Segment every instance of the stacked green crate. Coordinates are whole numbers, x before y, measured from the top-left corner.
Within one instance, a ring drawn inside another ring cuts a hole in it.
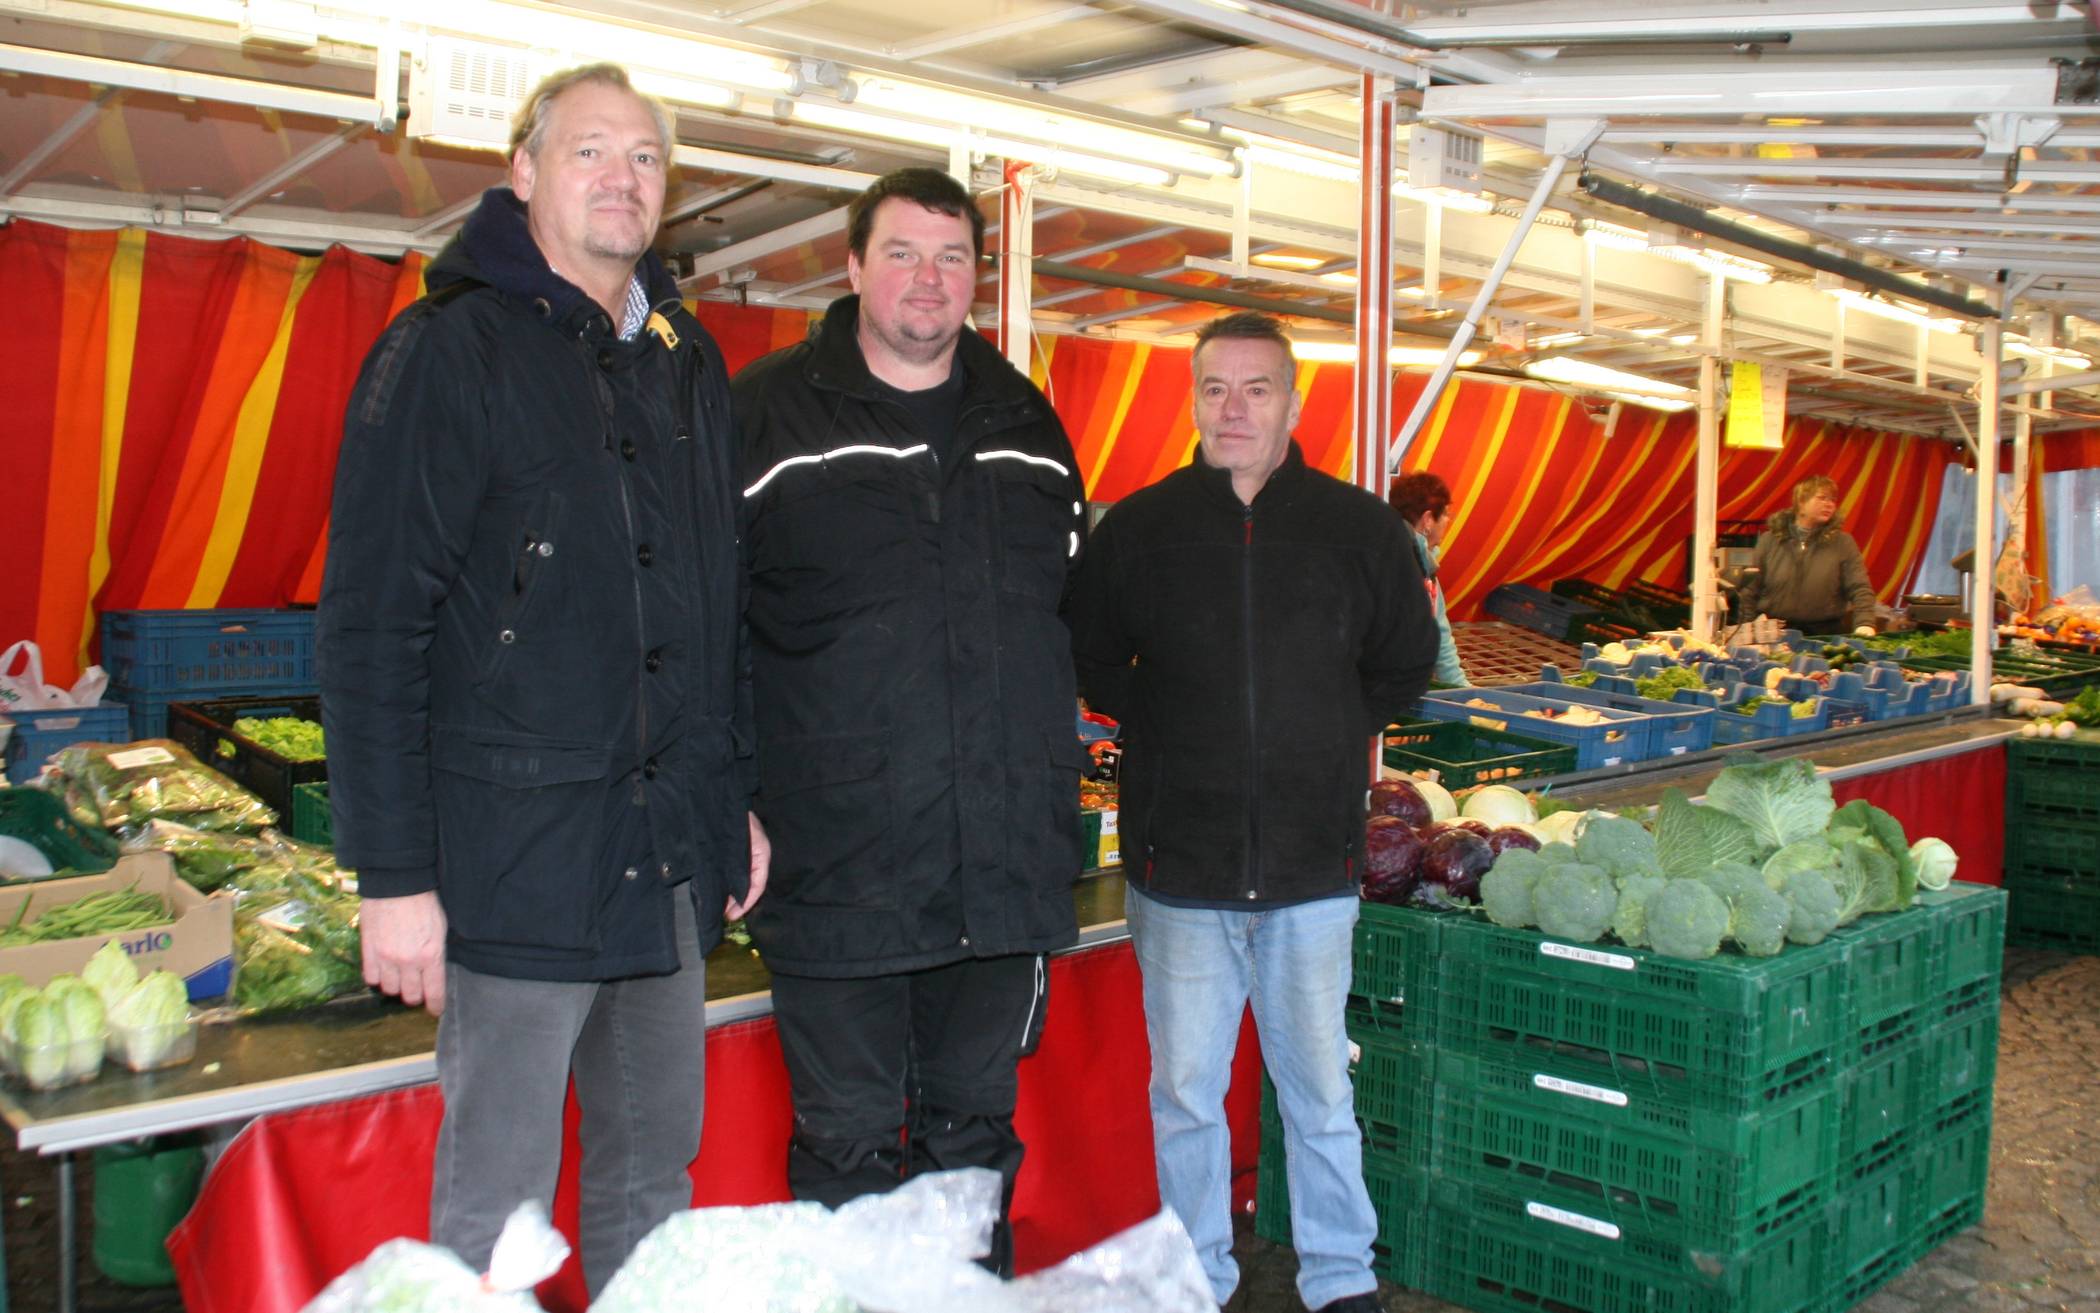
[[[1404,1286],[1422,1288],[1426,1272],[1429,1124],[1435,1065],[1430,1044],[1439,940],[1446,926],[1466,923],[1467,917],[1362,903],[1353,945],[1353,984],[1346,1017],[1357,1118],[1363,1137],[1364,1176],[1381,1227],[1374,1248],[1374,1266],[1381,1277]],[[1264,1078],[1255,1233],[1275,1243],[1288,1244],[1291,1236],[1284,1134],[1273,1088]]]
[[[2081,729],[2073,739],[2013,739],[2008,746],[2005,888],[2011,899],[2008,936],[2012,943],[2084,954],[2100,953],[2100,732]]]
[[[1530,1313],[1543,1306],[1584,1313],[1634,1308],[1702,1313],[1785,1313],[1817,1307],[1828,1270],[1831,1169],[1840,1122],[1840,1062],[1846,1036],[1846,951],[1838,944],[1791,948],[1774,958],[1721,957],[1693,963],[1617,946],[1564,944],[1533,932],[1474,922],[1444,929],[1436,1015],[1430,1292],[1471,1308]]]
[[[1850,1309],[1954,1233],[1980,1219],[1986,1181],[2006,900],[2001,890],[1958,883],[1943,892],[1921,894],[1918,906],[1901,913],[1865,918],[1832,936],[1848,953],[1848,1031],[1839,1078],[1841,1121],[1828,1224],[1830,1309]]]

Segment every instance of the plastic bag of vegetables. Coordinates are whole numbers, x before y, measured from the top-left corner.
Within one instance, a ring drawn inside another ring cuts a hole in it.
[[[361,901],[345,887],[345,880],[320,876],[291,864],[275,864],[238,876],[231,886],[236,891],[234,1003],[246,1012],[286,1011],[315,1005],[364,989],[358,915]]]
[[[180,1064],[194,1058],[196,1037],[184,980],[170,971],[156,970],[134,984],[108,1007],[109,1056],[132,1071],[146,1071]]]
[[[532,1313],[542,1308],[532,1294],[534,1286],[556,1274],[570,1251],[567,1243],[549,1222],[545,1208],[534,1200],[519,1205],[507,1221],[494,1246],[489,1274],[476,1274],[449,1249],[420,1241],[397,1239],[380,1244],[367,1258],[335,1279],[304,1308],[303,1313]]]
[[[274,810],[222,774],[200,763],[181,745],[169,740],[149,740],[125,745],[79,743],[55,753],[45,778],[47,788],[56,787],[91,810],[94,822],[111,831],[124,831],[157,819],[172,819],[203,830],[255,830],[276,823]]]
[[[105,1047],[105,1009],[98,993],[78,977],[69,973],[56,976],[41,990],[19,991],[6,1000],[6,1021],[0,1027],[0,1056],[4,1056],[9,1070],[33,1089],[46,1090],[93,1078],[99,1071]]]
[[[210,893],[228,884],[243,873],[265,866],[291,864],[295,854],[291,841],[273,829],[254,834],[202,829],[172,819],[155,819],[132,829],[121,842],[125,854],[145,852],[167,852],[184,881],[201,892]]]

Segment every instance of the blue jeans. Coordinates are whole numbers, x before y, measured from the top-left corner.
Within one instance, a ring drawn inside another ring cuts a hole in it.
[[[1175,907],[1131,891],[1127,894],[1126,913],[1141,971],[1152,1069],[1149,1091],[1160,1195],[1187,1228],[1220,1304],[1231,1296],[1240,1278],[1232,1253],[1230,1142],[1223,1104],[1243,1012],[1251,999],[1265,1066],[1276,1088],[1284,1127],[1293,1240],[1299,1258],[1298,1291],[1308,1309],[1377,1288],[1369,1263],[1378,1225],[1363,1181],[1360,1132],[1354,1121],[1344,1009],[1351,978],[1351,942],[1358,906],[1354,895],[1253,912]]]

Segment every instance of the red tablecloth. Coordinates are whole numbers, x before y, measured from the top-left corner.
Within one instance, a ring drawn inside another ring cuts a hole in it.
[[[2001,744],[1836,782],[1833,787],[1839,804],[1862,798],[1894,815],[1912,840],[1933,835],[1947,841],[1959,857],[1956,879],[1993,885],[2002,885],[2005,827],[2006,752]]]
[[[193,1313],[294,1313],[333,1277],[390,1237],[427,1237],[428,1195],[441,1100],[434,1084],[261,1117],[233,1142],[207,1179],[196,1206],[168,1240],[186,1307]],[[1023,1063],[1016,1125],[1028,1149],[1014,1201],[1017,1258],[1023,1271],[1047,1266],[1153,1214],[1158,1207],[1145,1088],[1149,1069],[1137,969],[1128,942],[1054,958],[1045,1034],[1037,1055]],[[693,1172],[695,1206],[783,1201],[790,1100],[776,1033],[769,1017],[709,1031],[703,1141]],[[1249,1021],[1243,1032],[1228,1109],[1233,1125],[1237,1203],[1251,1199],[1258,1142],[1258,1054]],[[575,1108],[571,1100],[567,1159],[555,1203],[555,1220],[572,1239],[576,1233]],[[574,1258],[540,1293],[551,1310],[581,1310],[587,1301]]]

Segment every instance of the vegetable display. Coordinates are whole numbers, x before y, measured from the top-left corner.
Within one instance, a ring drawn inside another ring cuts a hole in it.
[[[33,1088],[47,1089],[92,1077],[99,1069],[104,1052],[106,1011],[100,995],[77,975],[61,974],[53,977],[41,990],[14,989],[5,1000],[5,1022],[0,1024],[0,1053],[10,1069]]]
[[[1860,799],[1838,807],[1829,784],[1804,760],[1733,764],[1716,775],[1702,807],[1675,788],[1666,792],[1651,828],[1631,818],[1600,813],[1561,813],[1538,824],[1542,830],[1567,815],[1577,819],[1554,826],[1541,849],[1503,851],[1479,883],[1479,907],[1498,925],[1536,928],[1556,938],[1588,943],[1610,935],[1622,943],[1681,958],[1709,958],[1728,946],[1750,956],[1774,956],[1789,943],[1812,944],[1861,916],[1907,908],[1920,888],[1943,888],[1954,874],[1956,855],[1943,841],[1924,837],[1911,844],[1892,815]]]
[[[241,717],[234,721],[233,730],[257,745],[291,761],[303,762],[326,759],[322,725],[300,717],[280,716],[271,718]],[[230,757],[235,754],[230,744],[221,744],[220,755]]]
[[[33,899],[25,897],[12,922],[0,934],[0,948],[125,932],[170,923],[174,920],[165,901],[158,896],[129,889],[106,891],[47,908],[33,920],[24,921]]]
[[[1664,669],[1653,675],[1636,679],[1635,690],[1639,697],[1661,701],[1671,701],[1675,692],[1681,689],[1699,690],[1706,686],[1699,674],[1687,667],[1678,666]]]
[[[201,764],[183,746],[168,740],[149,740],[126,745],[76,744],[54,755],[43,779],[43,787],[62,793],[79,822],[122,834],[157,819],[174,820],[202,830],[251,830],[275,823],[274,810],[218,772]]]

